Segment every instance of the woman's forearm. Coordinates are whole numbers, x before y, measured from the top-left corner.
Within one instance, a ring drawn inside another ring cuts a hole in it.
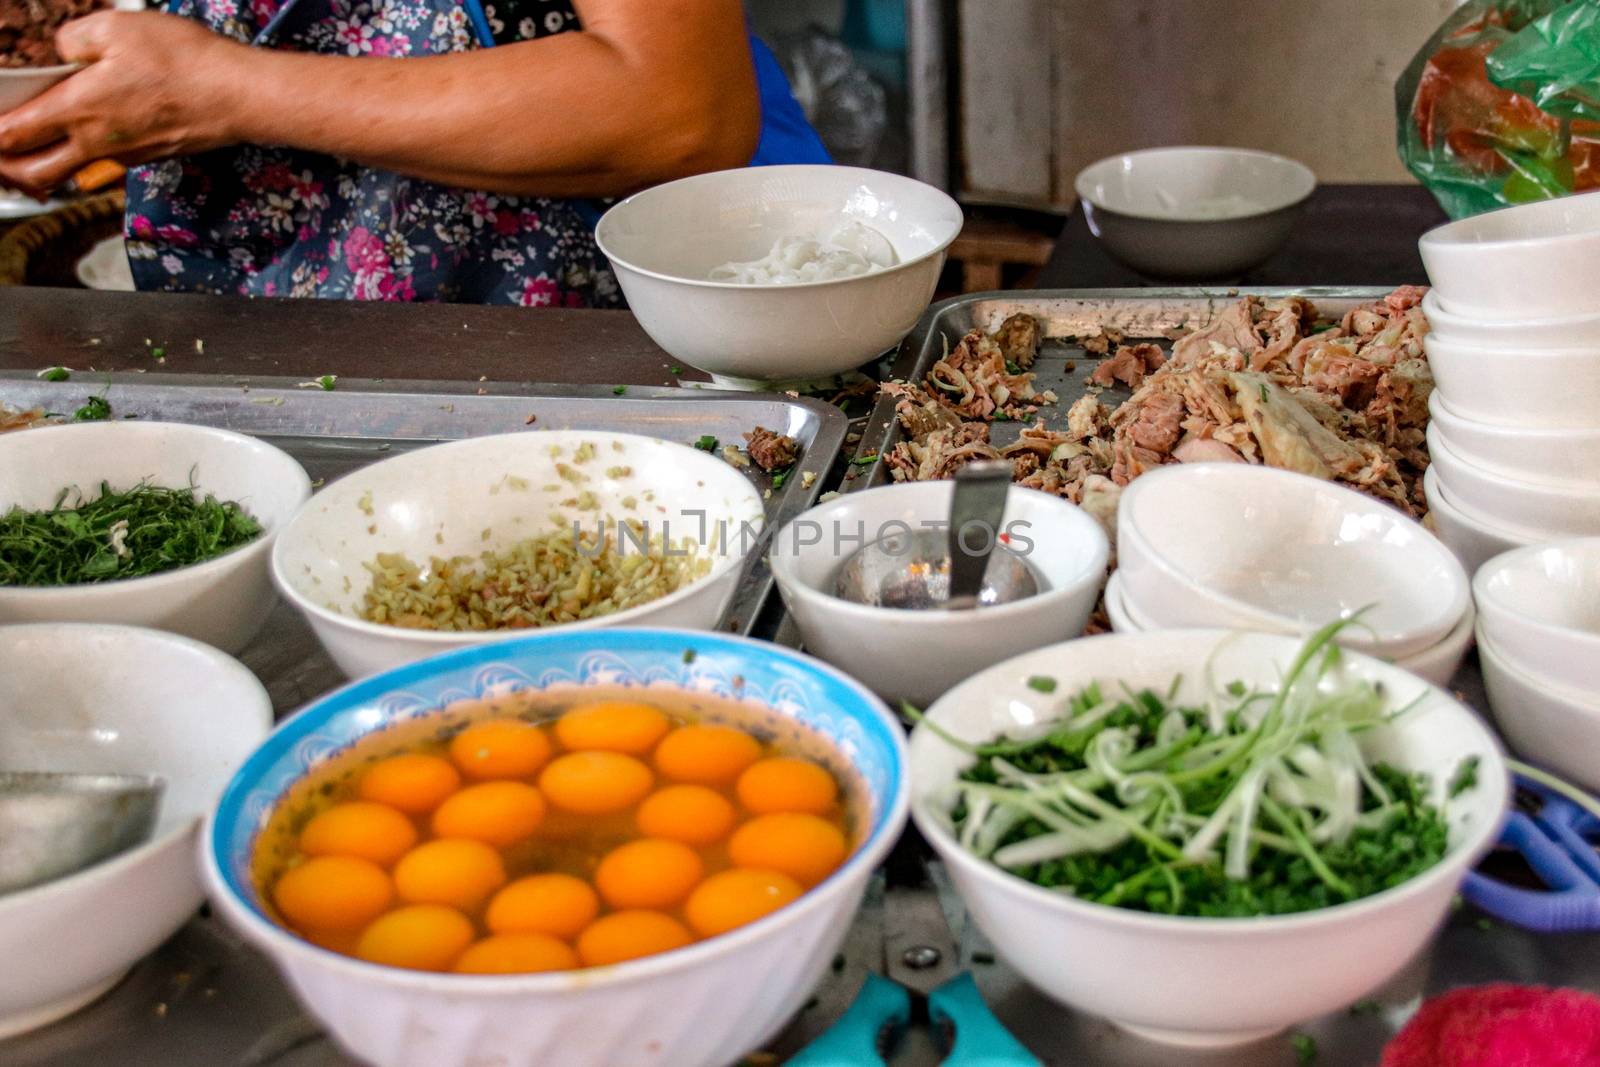
[[[234,140],[326,152],[447,184],[518,194],[558,196],[597,196],[625,193],[649,184],[700,171],[744,165],[753,153],[761,117],[739,4],[725,0],[641,0],[652,8],[651,33],[629,32],[628,14],[634,0],[587,5],[585,30],[466,53],[410,59],[345,58],[261,50],[249,52],[244,70],[218,73]],[[723,8],[720,18],[707,18],[707,7]]]

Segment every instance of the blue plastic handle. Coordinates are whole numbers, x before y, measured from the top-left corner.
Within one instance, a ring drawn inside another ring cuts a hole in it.
[[[906,1026],[910,1018],[911,1002],[909,992],[899,984],[869,972],[861,989],[845,1013],[825,1032],[787,1061],[789,1067],[856,1067],[885,1064],[879,1050],[881,1037],[886,1028]]]
[[[1518,777],[1518,786],[1540,797],[1543,806],[1536,816],[1513,811],[1503,827],[1500,844],[1518,850],[1548,889],[1540,890],[1511,886],[1474,871],[1463,880],[1462,896],[1481,909],[1507,923],[1539,932],[1579,932],[1600,930],[1600,855],[1586,838],[1600,836],[1600,822],[1579,806],[1537,784]]]
[[[955,1036],[942,1067],[1043,1067],[1042,1062],[1024,1047],[994,1016],[983,999],[970,973],[963,972],[929,994],[929,1013],[934,1022],[950,1029]]]

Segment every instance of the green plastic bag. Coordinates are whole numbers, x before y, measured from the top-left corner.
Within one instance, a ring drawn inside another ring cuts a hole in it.
[[[1600,0],[1467,0],[1430,39],[1402,75],[1395,90],[1400,158],[1456,219],[1507,205],[1600,188]]]

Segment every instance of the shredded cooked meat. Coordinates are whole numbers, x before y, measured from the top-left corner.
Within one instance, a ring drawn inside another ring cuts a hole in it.
[[[758,425],[753,431],[744,434],[749,457],[759,468],[769,472],[789,467],[795,463],[798,457],[798,443],[791,436],[779,434]]]
[[[1420,481],[1429,461],[1424,442],[1432,377],[1422,348],[1428,325],[1419,305],[1424,289],[1407,286],[1372,304],[1353,309],[1338,324],[1319,323],[1314,306],[1304,299],[1240,298],[1176,340],[1169,360],[1154,343],[1121,345],[1122,334],[1110,327],[1080,343],[1090,350],[1111,353],[1090,379],[1100,386],[1122,383],[1134,392],[1112,413],[1093,395],[1074,401],[1062,432],[1031,425],[1014,443],[997,451],[988,440],[988,423],[997,416],[1028,422],[1048,395],[1034,394],[1031,374],[1009,374],[1005,367],[1007,346],[1037,347],[1038,333],[1009,318],[996,338],[970,332],[922,383],[891,383],[882,388],[892,396],[906,438],[887,459],[896,480],[947,477],[964,463],[980,458],[1010,458],[1018,483],[1114,512],[1117,489],[1153,467],[1176,462],[1261,463],[1346,482],[1419,517],[1427,512]]]
[[[1146,376],[1158,369],[1166,362],[1167,355],[1154,343],[1119,346],[1112,356],[1098,365],[1089,378],[1092,383],[1110,388],[1119,382],[1130,388],[1139,388]]]
[[[0,402],[0,433],[30,428],[47,420],[47,415],[43,409],[35,408],[24,410],[13,409]]]
[[[1004,358],[1023,370],[1031,367],[1037,355],[1040,342],[1040,331],[1038,322],[1034,317],[1025,313],[1016,313],[1005,320],[995,335],[995,341],[1000,346]]]

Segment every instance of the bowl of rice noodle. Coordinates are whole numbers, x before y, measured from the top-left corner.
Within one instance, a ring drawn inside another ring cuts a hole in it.
[[[710,374],[717,385],[732,388],[785,389],[824,383],[862,366],[894,346],[911,329],[932,298],[949,247],[962,228],[961,208],[945,193],[911,178],[864,169],[821,164],[748,168],[700,175],[648,189],[616,204],[601,218],[596,234],[634,314],[648,334],[674,358]]]

